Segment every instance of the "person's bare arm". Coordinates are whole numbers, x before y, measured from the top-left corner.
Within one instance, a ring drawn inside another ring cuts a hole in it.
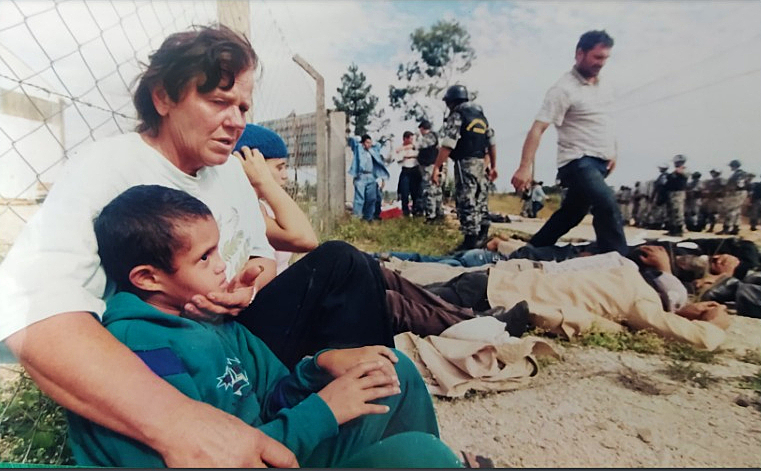
[[[440,171],[439,170],[442,165],[447,162],[452,150],[448,147],[442,146],[439,149],[432,173],[431,180],[435,185],[439,184]]]
[[[188,398],[156,375],[135,355],[106,331],[91,314],[84,312],[71,312],[56,315],[33,324],[7,338],[5,342],[40,388],[61,405],[90,420],[144,443],[159,452],[169,467],[261,467],[265,465],[287,467],[298,466],[295,457],[287,448],[237,418],[211,406]]]
[[[310,221],[298,205],[278,183],[273,178],[261,153],[256,149],[252,151],[248,147],[244,147],[240,153],[234,153],[241,163],[248,177],[258,196],[266,201],[272,209],[275,216],[274,220],[263,213],[266,225],[266,236],[271,245],[277,250],[297,252],[309,252],[318,246],[318,240]]]
[[[492,144],[489,147],[488,158],[489,156],[489,176],[488,174],[489,181],[494,181],[498,178],[498,173],[496,165],[496,145]]]
[[[527,134],[522,150],[521,160],[518,168],[512,177],[511,182],[516,191],[522,191],[527,188],[532,179],[531,173],[535,158],[536,152],[538,148],[543,134],[550,124],[546,122],[535,120],[531,128]]]

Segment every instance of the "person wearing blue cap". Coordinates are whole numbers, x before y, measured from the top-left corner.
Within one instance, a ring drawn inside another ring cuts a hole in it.
[[[267,238],[275,250],[275,258],[278,274],[282,273],[288,266],[293,254],[308,252],[316,248],[318,244],[318,239],[308,218],[284,189],[288,179],[287,167],[289,154],[285,143],[279,134],[265,127],[254,124],[247,124],[245,129],[234,149],[234,155],[239,159],[251,184],[259,197],[266,228]]]

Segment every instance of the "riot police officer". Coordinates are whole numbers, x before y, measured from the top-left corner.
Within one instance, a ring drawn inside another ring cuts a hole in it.
[[[447,89],[443,99],[449,110],[441,133],[440,146],[431,179],[437,185],[439,178],[439,168],[449,157],[454,161],[455,183],[455,203],[461,231],[464,237],[463,242],[455,250],[464,250],[471,249],[486,242],[490,223],[488,211],[488,188],[487,179],[492,182],[497,178],[496,161],[496,148],[493,129],[489,125],[481,107],[470,100],[466,87],[462,85],[453,85]],[[484,157],[488,151],[490,161],[488,178],[486,175]]]
[[[673,159],[674,170],[668,175],[665,187],[667,194],[667,211],[668,217],[666,224],[668,231],[668,235],[675,236],[682,236],[684,228],[684,210],[686,193],[687,179],[685,164],[686,160],[685,156],[681,154],[677,154]]]

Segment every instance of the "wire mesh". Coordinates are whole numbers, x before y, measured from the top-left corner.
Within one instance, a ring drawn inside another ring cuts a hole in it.
[[[82,146],[97,139],[133,130],[137,123],[131,96],[133,81],[151,52],[157,48],[166,36],[194,25],[207,25],[217,21],[218,5],[216,1],[155,0],[151,1],[121,0],[86,2],[82,0],[52,1],[7,0],[0,3],[0,262],[31,216],[35,213],[59,175],[66,160]],[[0,462],[71,464],[65,448],[65,422],[62,411],[39,391],[17,365],[5,365],[0,374]],[[313,114],[315,110],[315,84],[292,59],[293,53],[277,19],[266,2],[251,3],[251,41],[260,58],[261,65],[254,94],[254,122],[285,119],[289,116]],[[301,126],[286,138],[291,154],[292,181],[287,189],[310,213],[316,199],[316,172],[313,159],[307,158],[303,140],[315,139]]]

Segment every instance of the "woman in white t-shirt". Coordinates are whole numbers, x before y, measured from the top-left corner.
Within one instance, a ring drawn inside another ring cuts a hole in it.
[[[234,154],[241,162],[248,177],[258,196],[266,226],[266,236],[275,251],[275,259],[277,266],[277,274],[282,273],[288,266],[293,254],[309,252],[318,246],[318,240],[310,222],[305,214],[283,188],[288,180],[287,166],[288,150],[282,138],[272,130],[255,124],[247,124],[245,129],[235,148]]]

